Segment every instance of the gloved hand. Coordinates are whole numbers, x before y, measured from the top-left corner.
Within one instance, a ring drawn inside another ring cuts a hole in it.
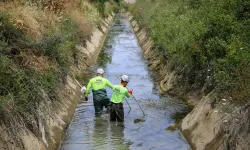
[[[132,91],[132,90],[129,90],[128,92],[131,96],[133,92]]]
[[[85,97],[85,101],[88,101],[88,97]]]

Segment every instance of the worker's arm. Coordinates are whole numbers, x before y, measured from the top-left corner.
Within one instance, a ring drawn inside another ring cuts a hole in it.
[[[106,84],[112,89],[113,89],[113,84],[108,80],[106,80]]]
[[[85,92],[85,97],[88,97],[92,84],[92,80],[90,80],[87,86],[86,93]]]
[[[131,96],[131,95],[128,90],[125,92],[125,96],[128,98],[132,97]]]

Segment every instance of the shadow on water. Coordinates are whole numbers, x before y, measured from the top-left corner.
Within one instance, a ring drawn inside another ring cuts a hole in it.
[[[104,149],[111,150],[144,150],[148,149],[167,150],[186,150],[190,149],[188,144],[182,136],[179,130],[171,131],[167,131],[164,129],[176,121],[172,118],[174,114],[186,110],[186,105],[181,102],[180,100],[174,99],[167,95],[162,95],[153,73],[148,70],[147,64],[142,55],[140,47],[137,42],[135,35],[127,19],[121,14],[117,14],[114,23],[111,27],[101,53],[100,53],[97,64],[91,68],[91,72],[87,77],[93,77],[97,68],[101,67],[105,69],[105,77],[110,80],[113,84],[119,84],[119,81],[114,74],[120,75],[125,74],[129,75],[131,78],[127,88],[133,89],[134,95],[142,107],[146,115],[144,117],[136,102],[131,97],[128,101],[132,109],[130,112],[125,100],[124,102],[125,120],[124,127],[114,122],[109,122],[109,114],[104,114],[100,117],[95,117],[92,99],[92,95],[90,94],[88,102],[79,105],[76,110],[74,118],[68,129],[66,136],[60,147],[61,150],[100,150]],[[111,89],[107,89],[108,93],[108,96],[111,96]]]

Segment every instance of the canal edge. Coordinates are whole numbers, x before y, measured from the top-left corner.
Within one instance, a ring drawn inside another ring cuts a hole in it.
[[[166,86],[163,85],[166,84],[162,82],[164,82],[166,73],[161,70],[167,70],[166,65],[164,65],[165,54],[161,55],[159,53],[154,47],[153,49],[153,41],[149,35],[148,34],[145,28],[141,28],[139,23],[135,18],[129,11],[121,10],[121,14],[122,13],[127,17],[134,32],[136,36],[138,42],[141,48],[144,57],[148,63],[148,65],[149,69],[157,72],[157,76],[159,77],[159,85],[161,90],[165,92],[166,92],[172,89],[172,83],[174,79],[173,74],[174,76],[174,72],[169,73],[168,76],[169,76],[168,83],[170,83]],[[190,150],[192,150],[192,143],[189,142],[184,135],[182,130],[180,128],[180,135],[185,141],[189,146]]]
[[[64,127],[63,131],[61,131],[60,139],[58,140],[57,145],[53,148],[51,149],[56,149],[60,148],[61,143],[63,140],[67,131],[68,127],[72,120],[74,116],[75,110],[78,104],[82,102],[83,101],[79,100],[81,93],[80,91],[81,89],[78,85],[76,81],[72,80],[71,75],[74,74],[79,73],[86,70],[92,65],[96,63],[97,59],[105,41],[110,27],[112,25],[115,14],[112,11],[112,13],[108,15],[109,16],[105,18],[101,21],[101,25],[94,30],[90,39],[88,41],[86,38],[86,45],[85,47],[78,45],[75,47],[80,51],[80,55],[83,55],[83,57],[80,56],[80,61],[85,62],[81,64],[79,64],[78,68],[74,67],[71,68],[72,72],[71,70],[70,77],[68,74],[68,77],[71,81],[67,83],[78,88],[74,88],[73,93],[75,98],[71,98],[71,103],[73,103],[73,106],[66,105],[63,107],[67,107],[67,110],[68,114],[61,117],[63,118],[67,120],[68,120],[65,127]],[[87,54],[87,61],[84,59]],[[53,127],[56,128],[58,127]]]

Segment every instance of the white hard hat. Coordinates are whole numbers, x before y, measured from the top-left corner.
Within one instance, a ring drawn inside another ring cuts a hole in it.
[[[100,69],[97,69],[97,74],[104,74],[104,70],[102,68],[98,68]]]
[[[129,82],[129,77],[126,75],[122,75],[121,78],[122,81]]]

